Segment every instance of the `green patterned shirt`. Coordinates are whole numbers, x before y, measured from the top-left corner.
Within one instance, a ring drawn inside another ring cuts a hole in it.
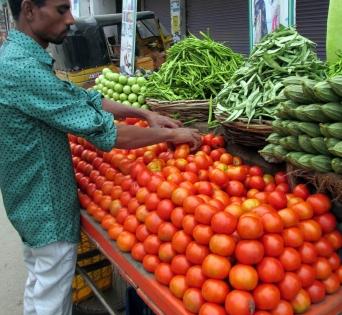
[[[53,59],[41,46],[30,37],[14,29],[0,50],[0,185],[8,218],[20,235],[24,243],[32,247],[41,247],[57,241],[79,242],[80,209],[67,134],[71,133],[85,138],[101,149],[108,151],[114,146],[116,138],[116,130],[113,120],[113,115],[102,110],[101,96],[97,92],[87,91],[68,82],[58,79],[53,72]]]

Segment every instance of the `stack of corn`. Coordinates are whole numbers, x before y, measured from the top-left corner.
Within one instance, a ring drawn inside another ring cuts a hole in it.
[[[275,159],[279,161],[286,161],[298,167],[325,173],[329,172],[342,173],[342,76],[338,76],[324,81],[318,82],[300,77],[289,77],[282,82],[285,86],[284,93],[288,101],[280,103],[277,109],[277,118],[273,123],[273,128],[274,132],[267,139],[270,144],[265,147],[260,153],[266,160]]]

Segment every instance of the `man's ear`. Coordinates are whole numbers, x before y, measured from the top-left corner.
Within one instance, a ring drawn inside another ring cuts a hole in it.
[[[30,0],[23,0],[21,6],[21,15],[22,13],[24,17],[25,16],[28,21],[32,21],[33,19],[33,13],[34,5],[32,1]]]

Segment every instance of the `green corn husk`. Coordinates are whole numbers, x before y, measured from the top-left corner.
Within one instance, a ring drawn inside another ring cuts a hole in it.
[[[297,119],[295,114],[295,110],[298,106],[299,105],[292,101],[287,100],[289,101],[283,102],[282,101],[282,106],[284,110],[285,113],[292,118]]]
[[[284,137],[279,140],[279,145],[281,145],[284,149],[289,150],[291,150],[291,148],[289,145],[288,147],[287,140],[286,141],[287,137]]]
[[[281,146],[282,145],[278,145],[273,148],[273,153],[274,157],[280,161],[284,161],[285,159],[285,157],[288,152],[288,151]]]
[[[281,138],[282,140],[283,136],[277,133],[273,133],[269,135],[266,140],[268,142],[275,145],[278,145]]]
[[[342,121],[342,104],[340,103],[329,103],[322,105],[321,109],[323,114],[327,117],[331,119],[332,121],[336,121],[338,122]],[[321,122],[323,122],[322,120]]]
[[[305,96],[304,95],[303,90],[301,85],[289,85],[284,88],[284,93],[287,98],[292,101],[299,104],[309,104],[314,102],[314,100]]]
[[[295,110],[296,116],[298,120],[306,122],[327,122],[331,121],[322,113],[322,106],[318,104],[313,104],[309,105],[304,105],[298,106]]]
[[[283,121],[283,127],[286,132],[287,135],[298,136],[303,133],[301,129],[298,126],[298,122],[294,121],[285,121],[285,124]]]
[[[319,155],[312,157],[310,160],[311,167],[316,171],[323,173],[327,173],[332,171],[332,167],[331,164],[332,160],[331,158],[324,155]]]
[[[302,166],[298,163],[298,162],[300,158],[304,155],[306,155],[306,153],[300,152],[291,152],[286,155],[286,160],[295,166],[300,167]]]
[[[288,114],[285,108],[284,103],[279,103],[277,106],[277,108],[275,112],[275,114],[278,118],[285,119],[291,119],[292,117],[292,116]]]
[[[340,123],[322,124],[320,124],[320,130],[322,134],[326,137],[333,137],[338,139],[342,139],[342,122],[338,122]]]
[[[286,87],[286,86],[295,85],[301,85],[304,80],[306,80],[306,77],[294,76],[288,76],[282,80],[283,85]]]
[[[342,174],[342,159],[340,158],[334,158],[333,160],[332,158],[331,164],[333,171],[338,174]]]
[[[311,159],[316,156],[315,155],[309,154],[304,154],[304,155],[300,157],[298,161],[297,161],[300,166],[307,169],[311,169],[312,168],[311,163]]]
[[[314,91],[314,87],[318,82],[313,80],[307,79],[303,79],[302,81],[302,85],[303,93],[305,97],[310,98],[318,102],[319,101],[320,101],[315,95]]]
[[[272,128],[274,132],[279,134],[282,135],[286,135],[286,133],[283,127],[282,123],[283,121],[279,119],[277,119],[272,122]]]
[[[318,83],[317,83],[314,88],[314,90],[315,96],[323,102],[338,102],[340,99],[340,97],[334,93],[334,92],[329,83],[325,81],[323,81]]]
[[[307,153],[316,154],[318,153],[312,145],[311,142],[311,137],[310,137],[307,135],[300,135],[298,136],[298,140],[299,148],[296,150],[300,149],[305,152]]]
[[[273,149],[277,146],[273,144],[267,144],[263,149],[258,151],[258,152],[265,160],[266,161],[270,163],[277,163],[282,162],[280,161],[274,157]]]
[[[298,138],[297,136],[287,136],[286,138],[286,142],[288,146],[290,149],[290,151],[298,151],[299,147],[300,149]]]
[[[332,147],[331,147],[328,149],[330,153],[334,155],[334,156],[341,157],[342,157],[342,141],[339,141],[339,142]]]
[[[310,142],[314,149],[319,153],[325,155],[330,155],[328,149],[328,148],[325,141],[323,137],[314,137],[316,138],[311,138]]]
[[[341,141],[341,140],[334,138],[324,138],[324,141],[328,149],[334,146],[339,142]]]
[[[319,126],[317,123],[303,122],[297,122],[296,124],[298,129],[302,132],[300,133],[304,133],[311,137],[317,137],[321,136],[321,134]]]
[[[329,79],[328,82],[334,92],[341,97],[342,97],[342,76],[336,76],[334,77]]]

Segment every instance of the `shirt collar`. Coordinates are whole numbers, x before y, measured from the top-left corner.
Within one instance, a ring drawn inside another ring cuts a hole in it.
[[[9,31],[8,40],[18,44],[19,45],[23,47],[28,54],[35,58],[39,61],[43,63],[45,63],[51,66],[53,65],[53,59],[46,50],[37,43],[34,39],[22,32],[15,29],[13,29]]]

